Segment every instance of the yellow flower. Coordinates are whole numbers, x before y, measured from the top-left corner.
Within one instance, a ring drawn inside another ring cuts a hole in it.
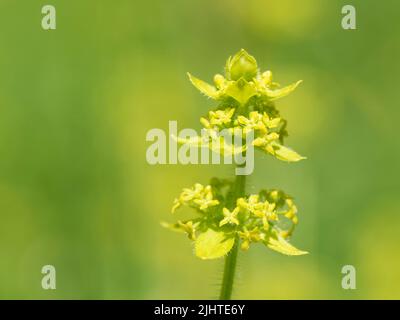
[[[239,214],[240,209],[239,207],[235,207],[235,208],[232,212],[227,209],[228,208],[223,208],[223,214],[225,218],[222,219],[219,224],[220,227],[224,225],[229,223],[232,224],[239,225],[239,221],[237,218],[238,212]]]
[[[271,129],[276,128],[278,127],[281,122],[281,118],[277,117],[278,118],[270,118],[267,113],[264,112],[262,119],[264,123],[267,127]]]
[[[182,192],[179,197],[175,199],[173,204],[172,211],[173,214],[177,209],[183,205],[189,205],[193,207],[199,207],[200,210],[204,211],[210,207],[214,206],[219,204],[219,200],[213,199],[212,189],[210,185],[205,187],[202,185],[197,183],[191,188],[184,188]]]
[[[285,200],[288,207],[288,209],[285,213],[285,217],[291,220],[294,225],[296,225],[298,222],[297,212],[297,208],[293,202],[293,200],[289,198]]]
[[[200,223],[199,222],[193,223],[193,221],[188,220],[190,221],[183,222],[179,220],[177,223],[171,224],[166,222],[162,222],[161,225],[164,227],[177,232],[183,232],[187,234],[190,240],[195,240],[196,238],[195,232]]]
[[[186,222],[186,223],[179,221],[178,220],[178,224],[184,232],[186,232],[190,240],[195,240],[195,233],[196,229],[199,224],[199,223],[192,224],[194,223],[191,221]]]
[[[260,131],[263,133],[267,133],[267,129],[265,124],[263,121],[263,117],[260,113],[256,111],[253,111],[249,113],[249,118],[247,118],[243,116],[238,116],[237,119],[238,124],[242,126],[243,128],[244,133],[251,132],[249,131],[256,130]]]
[[[264,241],[265,239],[265,233],[261,232],[260,231],[258,227],[256,227],[250,231],[245,227],[244,226],[243,231],[238,232],[239,237],[242,239],[241,249],[246,251],[249,247],[251,242],[257,242]]]
[[[271,132],[273,133],[265,134],[264,136],[256,138],[253,142],[252,144],[257,147],[261,147],[267,150],[266,151],[270,150],[268,147],[268,150],[266,149],[269,145],[271,142],[279,139],[279,134],[275,132]]]
[[[196,198],[201,197],[201,195],[204,189],[204,186],[198,183],[196,183],[193,188],[184,188],[183,191],[180,196],[180,199],[185,202],[190,201]]]
[[[270,226],[268,220],[266,216],[264,216],[263,218],[262,216],[263,229],[266,231],[268,231]]]
[[[240,201],[239,205],[255,215],[255,216],[259,217],[263,217],[264,216],[263,209],[263,203],[261,202],[259,202],[259,195],[250,195],[247,201],[240,200]]]
[[[196,199],[195,198],[194,203],[198,205],[200,210],[204,211],[204,210],[208,209],[208,208],[219,204],[219,201],[215,199],[213,199],[213,196],[211,190],[201,197],[202,198]]]
[[[270,203],[267,201],[265,201],[264,204],[264,210],[266,217],[270,220],[277,220],[278,218],[274,210],[275,210],[276,204],[274,203]]]
[[[233,108],[229,108],[224,110],[211,111],[209,112],[209,116],[210,120],[209,121],[211,125],[215,125],[219,126],[223,125],[228,124],[231,122],[231,119],[235,111],[235,109]]]
[[[238,199],[237,200],[237,206],[244,209],[247,209],[247,202],[245,198],[240,198]]]
[[[253,194],[252,196],[251,194],[247,202],[247,210],[248,210],[256,216],[258,217],[262,217],[264,216],[263,209],[264,206],[262,202],[259,201],[260,198],[258,194]]]

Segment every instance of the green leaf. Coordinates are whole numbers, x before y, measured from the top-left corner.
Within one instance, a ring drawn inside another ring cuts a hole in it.
[[[217,89],[213,86],[193,76],[189,73],[187,73],[192,84],[201,92],[207,96],[213,99],[217,99],[219,97]]]
[[[308,254],[308,252],[299,250],[284,239],[280,237],[277,238],[271,237],[267,240],[266,244],[269,248],[280,253],[291,256],[295,256]]]
[[[232,249],[235,239],[231,237],[226,237],[225,233],[221,232],[217,232],[211,229],[209,229],[203,233],[198,236],[195,242],[195,252],[196,256],[202,259],[214,259],[222,257],[228,253]]]
[[[272,90],[267,88],[263,93],[272,101],[284,97],[288,95],[296,89],[298,85],[303,81],[301,79],[300,81],[280,89],[278,89]]]
[[[280,160],[290,162],[296,162],[301,160],[306,159],[306,158],[300,155],[296,152],[293,150],[289,148],[278,144],[274,144],[275,154],[276,157]]]
[[[249,83],[249,82],[242,78],[237,81],[230,81],[224,91],[225,94],[233,98],[239,102],[240,104],[244,104],[253,96],[257,94],[257,92],[253,83]]]

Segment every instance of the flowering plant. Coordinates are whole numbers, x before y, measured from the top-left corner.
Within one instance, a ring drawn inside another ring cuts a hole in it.
[[[213,178],[207,186],[197,183],[192,187],[184,189],[174,201],[172,212],[184,206],[192,208],[196,213],[195,218],[171,224],[163,222],[164,226],[176,231],[186,233],[190,240],[194,241],[196,256],[202,259],[214,259],[226,256],[224,275],[221,293],[221,299],[227,299],[231,297],[238,247],[246,251],[252,243],[261,243],[273,250],[286,255],[302,255],[308,253],[294,247],[289,241],[298,222],[297,209],[292,197],[280,190],[263,190],[254,194],[246,194],[245,189],[245,175],[238,175],[234,180]],[[283,119],[275,105],[275,100],[286,96],[297,88],[301,81],[282,88],[274,81],[271,71],[260,72],[255,59],[243,49],[226,61],[225,76],[218,74],[214,76],[214,86],[188,74],[191,82],[201,93],[218,102],[218,106],[199,121],[209,133],[208,138],[200,137],[188,139],[178,139],[179,143],[202,147],[210,147],[210,142],[223,128],[239,133],[244,137],[250,132],[254,133],[252,146],[282,161],[295,162],[306,159],[293,150],[284,145],[284,140],[287,136],[287,121]],[[233,152],[245,153],[247,148],[241,148]]]

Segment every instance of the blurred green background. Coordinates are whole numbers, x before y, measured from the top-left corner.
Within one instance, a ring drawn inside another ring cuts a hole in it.
[[[300,224],[292,241],[300,248],[310,251],[310,255],[299,257],[282,256],[258,244],[240,256],[235,298],[250,299],[319,299],[400,298],[400,182],[400,144],[398,139],[400,50],[398,14],[400,5],[399,1],[239,0],[76,1],[0,0],[0,298],[29,298],[192,299],[217,297],[223,261],[201,261],[192,254],[192,246],[185,237],[159,227],[160,220],[175,220],[169,215],[172,201],[182,188],[198,182],[205,183],[213,176],[228,177],[234,173],[231,166],[179,165],[150,166],[146,161],[146,132],[153,128],[167,129],[169,120],[177,120],[180,127],[201,128],[198,119],[215,104],[200,95],[187,79],[186,70],[210,82],[215,73],[222,72],[227,57],[243,47],[256,57],[262,69],[271,69],[279,83],[288,84],[300,79],[305,81],[296,92],[278,102],[278,107],[289,121],[288,145],[308,157],[307,161],[289,165],[258,153],[255,172],[247,185],[248,190],[278,187],[295,196],[299,209]],[[57,8],[57,31],[41,30],[41,7],[50,3]],[[346,31],[341,28],[341,7],[352,3],[357,9],[357,31]],[[57,272],[57,289],[46,291],[41,288],[41,267],[47,264],[55,265]],[[357,268],[357,290],[343,290],[341,268],[348,263]]]

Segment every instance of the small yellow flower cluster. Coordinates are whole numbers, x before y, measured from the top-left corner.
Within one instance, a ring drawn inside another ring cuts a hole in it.
[[[200,213],[198,217],[183,222],[179,221],[174,224],[163,223],[164,226],[173,230],[186,233],[190,239],[196,242],[197,254],[200,258],[206,259],[226,254],[231,248],[226,241],[234,242],[241,240],[240,248],[247,250],[251,243],[261,242],[270,248],[281,253],[289,255],[300,255],[306,252],[296,249],[284,239],[289,238],[298,222],[297,209],[291,197],[279,190],[264,190],[258,193],[236,199],[236,204],[232,210],[228,209],[229,187],[234,186],[229,182],[222,183],[219,179],[214,179],[211,185],[204,186],[196,183],[192,188],[185,188],[175,201],[172,209],[173,213],[180,205],[187,205]],[[218,194],[218,200],[214,195]]]
[[[210,185],[204,186],[198,183],[191,188],[184,188],[182,192],[179,197],[174,200],[174,203],[171,211],[174,213],[176,209],[182,206],[182,205],[186,205],[197,209],[201,211],[205,211],[209,208],[218,205],[219,201],[213,198],[212,189]]]
[[[207,96],[222,103],[213,111],[209,111],[207,117],[203,117],[199,120],[210,136],[206,140],[199,137],[195,139],[180,139],[178,143],[194,145],[198,147],[214,147],[209,142],[217,138],[220,131],[227,128],[232,134],[236,135],[241,133],[242,137],[247,135],[250,131],[254,131],[254,137],[253,146],[281,160],[289,162],[296,162],[306,158],[289,148],[283,145],[284,139],[287,135],[286,126],[286,120],[281,118],[279,112],[275,106],[274,101],[287,95],[294,91],[301,81],[283,88],[277,83],[273,82],[272,71],[267,71],[260,73],[255,59],[244,50],[227,60],[225,77],[219,74],[214,76],[215,87],[189,74],[189,78],[194,86]],[[229,147],[221,146],[223,152],[228,152]],[[233,152],[243,152],[241,148]]]
[[[277,221],[278,217],[275,210],[276,206],[276,203],[271,203],[266,200],[263,202],[259,200],[259,195],[250,195],[248,199],[240,198],[236,201],[239,208],[246,210],[256,218],[261,219],[263,225],[263,229],[267,231],[269,230],[270,225],[268,221]]]
[[[270,154],[283,161],[296,162],[305,158],[283,145],[284,139],[287,135],[286,126],[286,120],[280,117],[280,113],[275,106],[274,101],[288,95],[295,90],[301,81],[283,88],[277,83],[273,81],[272,71],[260,72],[255,59],[244,50],[241,51],[227,60],[225,77],[219,74],[215,75],[214,79],[215,87],[189,74],[190,80],[195,87],[208,97],[221,102],[216,111],[210,111],[207,117],[201,117],[200,122],[212,137],[216,137],[219,130],[228,129],[235,135],[239,132],[235,129],[241,129],[242,136],[251,131],[255,132],[253,145],[259,149]],[[196,141],[203,141],[197,144],[198,147],[209,146],[209,141],[198,138]],[[189,143],[193,140],[181,140],[180,143]]]
[[[275,149],[280,146],[280,133],[284,127],[284,123],[280,117],[271,118],[266,112],[262,114],[257,111],[254,111],[249,113],[249,119],[243,116],[239,116],[236,120],[238,124],[242,126],[244,133],[246,133],[251,130],[254,130],[255,134],[256,134],[253,143],[254,146],[275,156]],[[286,159],[285,160],[290,161],[293,159]]]
[[[250,195],[247,199],[243,198],[239,198],[237,201],[237,208],[245,209],[251,215],[246,219],[256,219],[250,224],[252,228],[249,232],[248,227],[244,227],[242,231],[239,232],[239,235],[242,240],[242,249],[247,250],[251,242],[260,242],[265,240],[266,234],[265,232],[272,231],[273,234],[284,239],[290,237],[294,229],[298,222],[297,212],[297,208],[294,203],[292,198],[286,195],[281,191],[275,190],[267,192],[267,191],[260,192],[270,200],[260,201],[260,194]],[[279,227],[280,217],[284,217],[291,221],[291,226],[286,230]],[[279,211],[277,204],[281,207]],[[272,225],[273,230],[270,230]]]
[[[209,119],[202,117],[200,121],[206,129],[221,129],[229,127],[232,121],[232,119],[231,119],[235,112],[235,108],[228,108],[224,110],[210,111],[209,114]]]
[[[280,117],[269,116],[267,112],[251,111],[247,117],[243,115],[235,115],[235,108],[227,108],[222,110],[210,111],[207,118],[203,117],[199,120],[207,131],[211,139],[217,139],[219,130],[228,129],[234,134],[240,134],[244,138],[250,131],[254,131],[254,138],[252,145],[257,148],[272,155],[281,160],[291,162],[306,159],[293,150],[282,145],[283,139],[286,133],[285,130],[286,122]],[[201,141],[200,137],[195,140],[203,142],[196,145],[200,147],[205,145],[209,146],[209,140]],[[191,143],[192,141],[179,140],[180,143]]]
[[[260,242],[265,240],[265,235],[266,234],[261,231],[260,231],[259,227],[255,227],[250,231],[245,227],[244,226],[243,231],[238,232],[239,235],[242,240],[241,249],[245,251],[249,249],[251,241],[252,242]]]
[[[252,130],[260,132],[262,134],[267,134],[269,129],[273,129],[278,128],[281,123],[281,118],[277,117],[271,119],[265,111],[262,115],[259,111],[253,111],[249,113],[249,118],[242,116],[238,116],[238,117],[235,123],[239,124],[243,129],[245,133],[246,133]],[[279,139],[279,134],[278,137]]]

